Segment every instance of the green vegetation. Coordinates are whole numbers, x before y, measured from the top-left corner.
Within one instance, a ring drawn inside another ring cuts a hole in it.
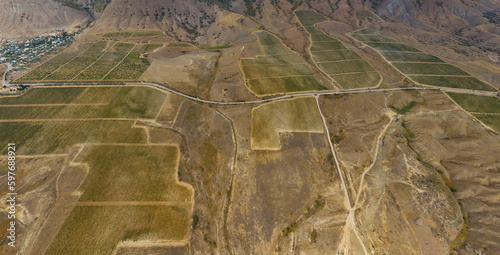
[[[18,153],[25,155],[34,155],[58,153],[65,153],[73,146],[77,144],[90,142],[99,143],[103,142],[114,143],[145,143],[147,138],[145,131],[141,128],[132,128],[135,122],[134,120],[127,121],[115,120],[88,120],[84,121],[66,121],[30,122],[4,122],[0,123],[0,141],[5,145],[9,142],[14,141],[19,149]],[[6,154],[6,146],[2,147],[2,154]]]
[[[410,110],[418,104],[420,104],[421,103],[414,101],[412,101],[405,106],[401,108],[402,109],[392,106],[390,107],[395,110],[398,114],[403,115],[410,111]]]
[[[376,50],[385,51],[399,51],[416,52],[420,52],[420,50],[402,43],[384,43],[370,42],[365,43],[367,44],[376,49]]]
[[[315,76],[312,70],[302,57],[287,47],[276,37],[264,31],[260,31],[256,33],[266,55],[255,58],[251,58],[241,59],[242,70],[251,90],[258,95],[281,93],[299,91],[303,91],[322,90],[326,89]]]
[[[190,210],[188,206],[191,202],[192,192],[189,188],[177,184],[176,176],[179,152],[177,148],[172,146],[124,146],[101,145],[86,147],[75,161],[79,163],[86,163],[89,167],[89,173],[79,190],[83,193],[80,199],[80,204],[76,205],[49,248],[46,254],[111,254],[119,241],[158,240],[183,240],[187,235]],[[140,203],[152,201],[165,202],[167,201],[181,203],[175,206],[161,205],[146,205]],[[107,204],[96,206],[84,204],[89,201],[99,201]],[[123,205],[122,201],[134,201],[137,205]],[[108,234],[102,236],[103,231]]]
[[[492,128],[498,132],[500,132],[500,115],[481,114],[475,114],[474,116],[486,125],[490,126]]]
[[[402,72],[409,75],[414,74],[442,75],[469,75],[469,74],[458,68],[452,65],[447,64],[431,63],[393,63],[394,66]]]
[[[86,45],[79,47],[85,51],[77,51],[60,54],[19,79],[17,81],[36,81],[40,80],[57,81],[75,80],[80,81],[93,81],[105,79],[110,80],[137,80],[150,65],[149,61],[141,56],[142,53],[148,53],[159,47],[163,44],[144,44],[138,45],[127,43],[115,43],[112,47],[108,47],[109,51],[104,51],[107,46],[108,42],[102,41],[90,45],[90,47]],[[105,77],[109,72],[115,69],[120,62],[119,70]]]
[[[426,85],[429,85],[441,87],[446,87],[468,89],[474,90],[497,91],[493,87],[481,81],[474,77],[464,77],[442,76],[410,76],[409,77],[416,82]]]
[[[207,47],[204,49],[224,49],[233,47],[235,45],[220,45],[216,46]]]
[[[166,95],[150,88],[132,87],[94,87],[86,88],[82,87],[66,88],[34,88],[21,97],[0,99],[0,105],[33,104],[72,104],[108,103],[104,105],[58,105],[9,107],[4,110],[0,111],[0,120],[11,120],[11,122],[0,122],[0,140],[5,144],[14,139],[19,148],[19,154],[37,154],[64,153],[70,147],[80,143],[93,142],[138,143],[146,143],[146,132],[140,128],[132,128],[136,119],[154,119],[159,112]],[[67,119],[67,121],[49,121],[52,119]],[[128,118],[131,120],[112,120],[115,118]],[[23,119],[35,120],[16,122]],[[41,118],[47,121],[34,121]],[[2,151],[4,154],[6,148],[2,147]]]
[[[330,51],[325,51],[320,53],[322,54],[312,54],[313,59],[316,63],[325,62],[337,61],[342,60],[361,59],[361,58],[356,52],[349,50],[334,50]]]
[[[311,45],[310,50],[312,59],[318,66],[321,70],[333,79],[343,88],[350,89],[354,88],[373,87],[377,86],[382,77],[374,70],[372,66],[358,55],[355,51],[349,50],[339,41],[329,36],[325,33],[311,26],[320,20],[326,20],[323,16],[313,11],[297,11],[296,14],[299,20],[306,29],[311,35]]]
[[[54,240],[45,254],[49,255],[56,254],[112,254],[116,246],[120,241],[151,240],[182,240],[187,234],[188,228],[189,210],[178,206],[75,206],[67,220],[57,234]]]
[[[167,201],[190,202],[191,196],[191,190],[184,186],[177,185],[177,169],[178,149],[173,146],[116,146],[112,145],[110,146],[92,146],[87,148],[80,154],[83,155],[75,160],[77,162],[86,163],[90,168],[89,173],[80,188],[83,192],[80,201]]]
[[[335,74],[341,74],[359,72],[359,73],[375,71],[365,60],[361,59],[357,59],[353,60],[350,60],[334,62],[319,63],[318,66],[326,73],[330,75]]]
[[[412,62],[443,62],[442,60],[435,56],[429,54],[423,53],[412,53],[404,52],[406,53],[394,52],[384,52],[383,55],[388,61]]]
[[[300,98],[269,103],[257,107],[252,110],[251,135],[251,143],[253,149],[280,149],[280,132],[308,132],[319,133],[323,132],[323,127],[319,113],[316,104],[315,99],[311,97]]]
[[[65,87],[61,88],[51,87],[46,88],[35,88],[31,89],[23,95],[18,97],[6,97],[0,98],[0,105],[30,104],[63,104],[70,103],[76,98],[87,89],[83,87]]]
[[[417,83],[433,86],[458,88],[476,90],[496,91],[493,87],[477,79],[461,69],[449,64],[445,64],[442,60],[435,56],[421,52],[417,49],[402,43],[383,43],[392,39],[379,35],[368,29],[363,29],[351,33],[352,37],[367,44],[376,49],[397,69]]]
[[[373,71],[371,72],[368,71],[366,72],[350,74],[340,74],[330,75],[336,81],[344,88],[348,89],[363,88],[370,87],[374,87],[380,82],[381,78],[378,72]]]
[[[171,43],[167,45],[170,47],[193,47],[193,45],[186,43]]]
[[[500,99],[495,97],[485,96],[480,96],[467,94],[457,93],[447,93],[451,98],[463,108],[469,112],[486,113],[500,113]]]

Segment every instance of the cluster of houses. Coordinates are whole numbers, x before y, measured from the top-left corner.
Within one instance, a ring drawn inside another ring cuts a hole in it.
[[[26,40],[19,41],[1,40],[0,51],[0,64],[5,63],[13,63],[13,70],[24,69],[31,63],[40,60],[43,56],[56,51],[61,47],[69,45],[74,39],[77,33],[69,33],[62,30],[57,30],[44,36],[39,36]]]

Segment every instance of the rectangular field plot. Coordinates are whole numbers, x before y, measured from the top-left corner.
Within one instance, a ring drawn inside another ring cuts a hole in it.
[[[337,42],[339,41],[325,34],[314,34],[312,35],[311,36],[311,40],[314,42]]]
[[[191,202],[191,191],[188,187],[177,184],[177,169],[179,154],[178,148],[174,146],[138,146],[130,145],[116,146],[112,145],[108,146],[95,145],[84,149],[87,150],[81,153],[82,157],[78,157],[75,162],[86,163],[90,169],[89,173],[80,188],[83,193],[79,200],[82,201],[173,201],[185,203]]]
[[[291,74],[296,75],[314,75],[314,74],[307,63],[290,65],[283,64],[281,65],[270,65],[272,64],[264,65],[259,65],[243,66],[243,70],[245,74],[245,78],[250,80],[251,79],[267,78],[271,77],[290,76]]]
[[[416,82],[426,85],[436,86],[443,87],[460,88],[465,89],[471,89],[490,91],[497,91],[493,87],[481,81],[474,77],[464,77],[442,76],[408,76]]]
[[[122,60],[127,54],[127,52],[106,52],[102,57],[93,64],[86,70],[75,78],[77,80],[99,80],[101,79],[118,64],[118,62]]]
[[[354,73],[357,72],[367,72],[374,71],[374,70],[366,61],[362,59],[357,59],[359,60],[350,60],[334,62],[330,62],[320,63],[318,64],[321,69],[326,73],[330,75],[333,74]]]
[[[269,94],[269,91],[278,91],[275,93],[282,92],[303,91],[326,90],[327,88],[322,85],[315,76],[311,75],[311,76],[284,77],[274,78],[263,78],[259,79],[249,80],[248,83],[254,93],[259,94],[257,95]]]
[[[405,44],[399,43],[382,43],[368,42],[370,43],[366,43],[377,50],[382,51],[390,51],[417,52],[421,52],[421,51],[413,47],[409,46]]]
[[[392,63],[395,67],[405,74],[409,75],[416,74],[441,75],[469,75],[469,74],[458,68],[452,65],[446,64],[424,63]]]
[[[317,42],[313,41],[310,50],[312,52],[318,52],[332,50],[345,50],[346,48],[340,41],[322,42]]]
[[[257,95],[261,95],[300,91],[304,91],[325,90],[327,88],[322,85],[319,79],[315,77],[314,73],[307,62],[298,54],[287,47],[276,37],[264,31],[258,31],[256,34],[266,56],[258,56],[255,58],[246,58],[240,60],[241,67],[250,90]]]
[[[31,89],[26,93],[21,96],[15,97],[8,97],[0,98],[0,105],[32,104],[65,104],[70,103],[77,98],[80,94],[87,89],[83,87],[66,87],[60,88],[52,87],[50,88],[35,88]]]
[[[500,132],[500,115],[496,115],[480,114],[475,114],[474,116],[479,119],[479,120],[493,129],[498,132]]]
[[[76,52],[66,53],[63,52],[54,57],[36,68],[20,78],[19,81],[32,80],[41,80],[56,70],[61,66],[78,56],[79,53]]]
[[[252,149],[269,150],[276,150],[280,149],[280,133],[285,132],[298,132],[323,133],[323,125],[316,105],[315,98],[308,97],[269,103],[257,107],[252,110],[251,133],[251,145]]]
[[[147,241],[156,240],[182,240],[187,234],[190,215],[190,210],[182,207],[174,206],[75,206],[70,215],[61,228],[45,254],[49,255],[64,254],[79,254],[86,255],[94,254],[111,255],[117,245],[120,241],[130,241],[143,240]]]
[[[423,53],[419,53],[401,52],[403,53],[397,52],[383,52],[383,56],[389,61],[402,62],[445,62],[443,61],[437,57],[429,54]]]
[[[25,122],[0,122],[0,140],[4,145],[14,140],[19,148],[18,154],[23,155],[33,155],[48,154],[67,153],[68,149],[77,144],[84,143],[147,143],[147,136],[143,128],[133,128],[135,121],[107,120],[95,120],[89,121]],[[6,146],[2,146],[2,154],[6,154]]]
[[[381,78],[378,74],[373,74],[375,71],[371,65],[362,58],[354,51],[347,49],[342,42],[333,38],[322,31],[312,27],[308,27],[304,22],[303,24],[311,35],[311,45],[310,50],[312,59],[322,71],[328,75],[334,80],[343,88],[349,89],[354,88],[360,88],[361,86],[372,87],[377,86]],[[307,19],[303,18],[307,13],[297,11],[296,13],[300,22]],[[361,75],[356,78],[350,75],[344,75],[340,76],[337,74],[346,74],[349,73],[357,73]],[[315,12],[314,15],[322,16]],[[377,35],[370,35],[375,37]]]
[[[48,119],[77,119],[106,118],[154,119],[160,110],[162,104],[166,97],[165,93],[159,93],[154,89],[143,87],[122,87],[115,95],[112,99],[108,97],[108,104],[100,105],[80,105],[85,103],[65,105],[59,105],[29,106],[25,105],[17,107],[8,107],[0,108],[5,110],[0,111],[0,120],[25,120]],[[88,89],[92,91],[93,87]]]
[[[467,94],[457,93],[447,93],[451,98],[463,108],[469,112],[484,113],[500,113],[500,98],[487,96],[480,96]]]
[[[361,59],[361,57],[355,52],[351,50],[333,50],[331,51],[326,51],[320,52],[313,54],[312,55],[313,60],[317,63],[344,60],[348,60]]]
[[[378,84],[381,79],[380,75],[376,72],[372,71],[374,72],[367,72],[351,74],[343,74],[333,75],[332,77],[340,84],[345,88],[348,89],[364,88],[369,87],[374,87]]]
[[[141,54],[137,52],[131,52],[123,61],[120,65],[119,65],[104,78],[106,80],[135,80],[139,79],[142,74],[146,71],[150,64],[149,60],[144,58],[139,57]]]
[[[179,241],[186,238],[189,228],[189,220],[191,216],[193,192],[191,187],[177,183],[177,177],[179,154],[179,150],[176,146],[94,145],[85,148],[75,161],[77,163],[85,163],[89,168],[88,174],[79,190],[82,195],[69,216],[51,244],[46,254],[111,254],[119,242],[124,241]]]
[[[320,22],[325,21],[326,21],[326,18],[315,11],[313,10],[299,10],[301,11],[296,11],[295,14],[299,20],[304,26],[308,26],[313,25]]]

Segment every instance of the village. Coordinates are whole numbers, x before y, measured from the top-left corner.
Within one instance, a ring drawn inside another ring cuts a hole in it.
[[[39,36],[26,40],[6,40],[0,39],[1,44],[0,47],[0,64],[5,64],[9,67],[8,71],[13,70],[18,70],[27,69],[31,63],[40,61],[45,55],[58,53],[60,48],[69,46],[74,40],[74,38],[81,32],[67,32],[64,30],[57,30],[44,35]],[[7,92],[15,93],[19,90],[24,90],[19,86],[8,86],[6,74],[3,77],[3,82],[1,92],[3,94]]]
[[[67,46],[73,41],[78,32],[67,32],[64,30],[56,30],[44,36],[39,36],[26,40],[17,41],[5,40],[1,40],[2,44],[0,46],[0,64],[9,63],[13,64],[13,70],[26,69],[30,63],[38,61],[47,54],[57,52],[59,48]]]

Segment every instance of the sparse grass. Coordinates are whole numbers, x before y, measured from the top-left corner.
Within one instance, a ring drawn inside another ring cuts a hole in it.
[[[393,63],[394,66],[402,72],[409,75],[414,74],[442,75],[469,75],[469,74],[458,68],[452,65],[446,64],[422,63]]]
[[[315,11],[311,10],[299,10],[301,11],[296,11],[295,13],[300,22],[305,26],[311,26],[317,23],[324,21],[326,21],[326,18],[319,14]]]
[[[372,34],[361,34],[353,33],[352,36],[353,37],[358,40],[362,42],[379,42],[383,43],[388,42],[396,42],[396,40],[383,36],[376,34],[378,35]]]
[[[193,45],[186,43],[172,43],[168,44],[168,47],[193,47]]]
[[[422,84],[443,87],[459,88],[475,90],[496,91],[493,87],[481,81],[474,77],[461,77],[439,76],[408,76],[412,79],[417,82]]]
[[[372,12],[368,10],[357,10],[356,13],[356,18],[359,20],[365,20],[369,18],[373,19],[379,22],[380,22],[384,21],[378,16]]]
[[[311,97],[308,97],[269,103],[255,108],[252,111],[251,133],[252,137],[252,149],[280,149],[280,132],[311,132],[318,133],[323,132],[323,128],[320,116],[317,109],[315,99]]]
[[[500,98],[485,96],[480,96],[467,94],[457,93],[448,93],[449,96],[463,108],[469,112],[488,113],[500,113]]]

